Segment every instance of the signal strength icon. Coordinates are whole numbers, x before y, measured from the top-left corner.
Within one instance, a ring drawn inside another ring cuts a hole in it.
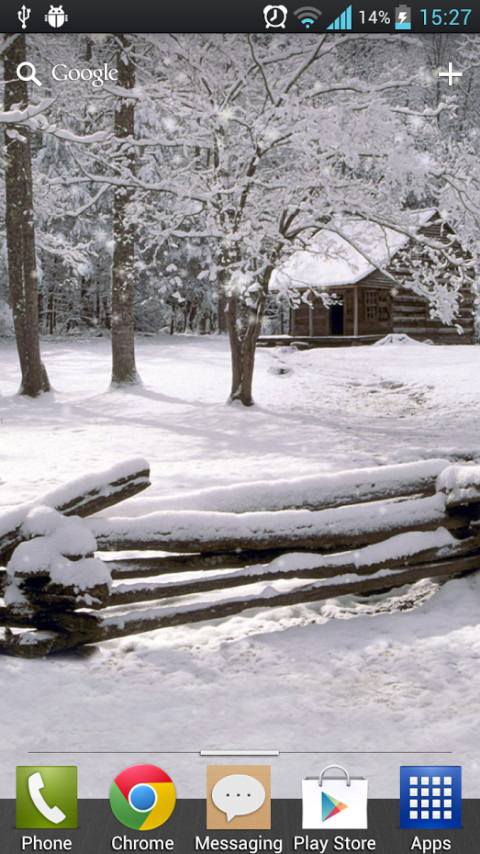
[[[332,31],[343,31],[352,30],[352,5],[351,5],[345,9],[327,28],[327,30]]]
[[[318,8],[309,6],[305,6],[297,9],[293,13],[308,30],[311,27],[322,13]]]

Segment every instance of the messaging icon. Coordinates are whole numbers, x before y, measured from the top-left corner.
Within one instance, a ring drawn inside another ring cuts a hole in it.
[[[207,829],[234,830],[248,830],[271,829],[271,766],[207,766]]]

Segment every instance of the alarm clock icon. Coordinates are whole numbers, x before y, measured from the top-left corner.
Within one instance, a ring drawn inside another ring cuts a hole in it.
[[[287,8],[282,5],[268,5],[263,10],[266,28],[285,28],[285,23],[288,11]]]

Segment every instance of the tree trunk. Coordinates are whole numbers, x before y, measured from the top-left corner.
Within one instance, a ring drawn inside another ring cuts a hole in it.
[[[139,379],[136,371],[134,341],[134,264],[135,256],[134,227],[130,220],[130,207],[133,202],[135,191],[131,188],[118,186],[114,192],[114,244],[112,278],[112,317],[111,324],[112,346],[112,385],[123,385],[137,383]],[[117,161],[121,174],[126,178],[135,173],[135,155],[133,142],[135,127],[135,102],[127,97],[117,102],[114,119],[115,135],[118,140],[130,140],[121,144],[119,157]],[[117,53],[118,86],[131,91],[135,85],[135,69],[132,43],[132,37],[126,34],[120,34],[116,36],[119,43]]]
[[[19,125],[6,128],[5,135],[6,154],[5,163],[6,209],[6,226],[9,284],[16,338],[22,377],[20,393],[33,397],[50,390],[47,373],[41,361],[39,339],[38,298],[38,277],[36,261],[33,196],[30,139],[29,128]],[[26,61],[26,43],[24,34],[19,34],[4,53],[4,78],[5,82],[4,107],[6,113],[14,108],[25,109],[28,105],[28,83],[17,78],[16,69],[19,64]]]
[[[227,322],[231,351],[232,381],[231,392],[227,402],[231,403],[238,401],[246,406],[254,405],[252,393],[253,378],[257,340],[260,334],[266,301],[266,286],[258,293],[255,307],[245,306],[244,301],[235,294],[230,295],[227,307]],[[244,316],[243,320],[240,315],[243,310]]]
[[[228,330],[227,313],[227,300],[223,291],[221,290],[218,297],[217,318],[217,332],[220,334],[226,333]]]

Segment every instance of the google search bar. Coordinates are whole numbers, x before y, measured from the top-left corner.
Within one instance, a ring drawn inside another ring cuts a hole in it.
[[[58,82],[87,82],[94,88],[100,88],[107,82],[117,82],[118,78],[118,69],[109,67],[107,62],[103,66],[96,68],[72,68],[64,63],[60,63],[53,66],[50,73],[52,78]],[[39,88],[44,84],[38,79],[36,67],[32,62],[25,61],[19,64],[16,69],[17,78],[25,82],[34,82]]]

